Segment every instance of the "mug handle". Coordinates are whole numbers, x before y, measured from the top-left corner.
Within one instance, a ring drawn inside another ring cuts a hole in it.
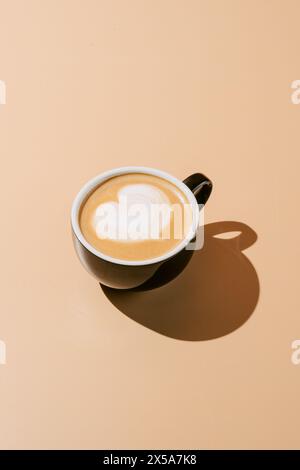
[[[207,201],[211,193],[213,185],[211,181],[204,175],[199,173],[195,173],[187,177],[182,183],[186,184],[193,193],[198,203],[204,205]]]

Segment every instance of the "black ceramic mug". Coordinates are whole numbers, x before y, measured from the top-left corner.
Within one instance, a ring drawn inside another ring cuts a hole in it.
[[[71,215],[71,220],[73,239],[76,252],[82,264],[99,282],[110,287],[120,289],[128,289],[136,287],[150,279],[161,265],[175,256],[182,252],[195,237],[197,229],[199,225],[199,210],[206,202],[212,190],[212,182],[202,174],[196,173],[186,178],[183,182],[171,175],[160,170],[146,167],[129,166],[114,169],[101,174],[97,176],[84,185],[75,198],[72,206]],[[136,173],[147,174],[157,176],[170,182],[181,190],[187,198],[188,202],[191,206],[193,215],[193,224],[186,237],[173,249],[158,257],[141,261],[132,261],[113,258],[98,251],[85,239],[80,228],[79,220],[80,210],[89,195],[100,185],[105,181],[115,176],[129,174]]]

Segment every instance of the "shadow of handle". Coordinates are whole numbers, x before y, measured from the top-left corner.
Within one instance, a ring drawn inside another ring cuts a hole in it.
[[[228,244],[229,243],[234,243],[233,247],[234,246],[241,251],[248,248],[256,242],[257,238],[257,233],[247,225],[243,223],[232,221],[224,221],[220,222],[211,223],[205,226],[205,237],[214,237],[223,241]],[[241,232],[237,234],[232,238],[228,239],[217,238],[217,235],[226,234],[232,232]]]
[[[199,173],[195,173],[186,178],[182,183],[186,184],[193,193],[198,203],[204,205],[207,201],[211,193],[213,185],[211,181],[204,175]]]

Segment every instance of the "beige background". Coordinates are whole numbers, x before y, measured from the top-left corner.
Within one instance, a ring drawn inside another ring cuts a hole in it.
[[[7,83],[7,104],[0,106],[1,204],[1,281],[0,338],[7,344],[7,364],[0,366],[0,448],[300,448],[300,367],[291,363],[291,342],[300,337],[299,264],[299,137],[300,107],[291,103],[291,83],[300,77],[300,1],[266,0],[84,0],[0,0],[0,79]],[[205,252],[196,255],[182,275],[167,285],[151,292],[121,295],[105,292],[84,270],[75,256],[70,236],[69,211],[73,197],[87,179],[114,166],[137,164],[161,168],[181,178],[200,169],[214,181],[214,191],[206,210],[207,236]],[[212,238],[221,230],[242,230],[245,236],[230,241]]]

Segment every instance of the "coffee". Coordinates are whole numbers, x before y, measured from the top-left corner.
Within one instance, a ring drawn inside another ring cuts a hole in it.
[[[90,193],[82,205],[79,216],[80,229],[87,242],[100,252],[111,257],[124,260],[141,261],[159,257],[174,249],[187,235],[191,229],[192,223],[192,209],[186,195],[174,184],[169,181],[154,175],[138,173],[129,173],[123,175],[115,176],[105,181]]]

